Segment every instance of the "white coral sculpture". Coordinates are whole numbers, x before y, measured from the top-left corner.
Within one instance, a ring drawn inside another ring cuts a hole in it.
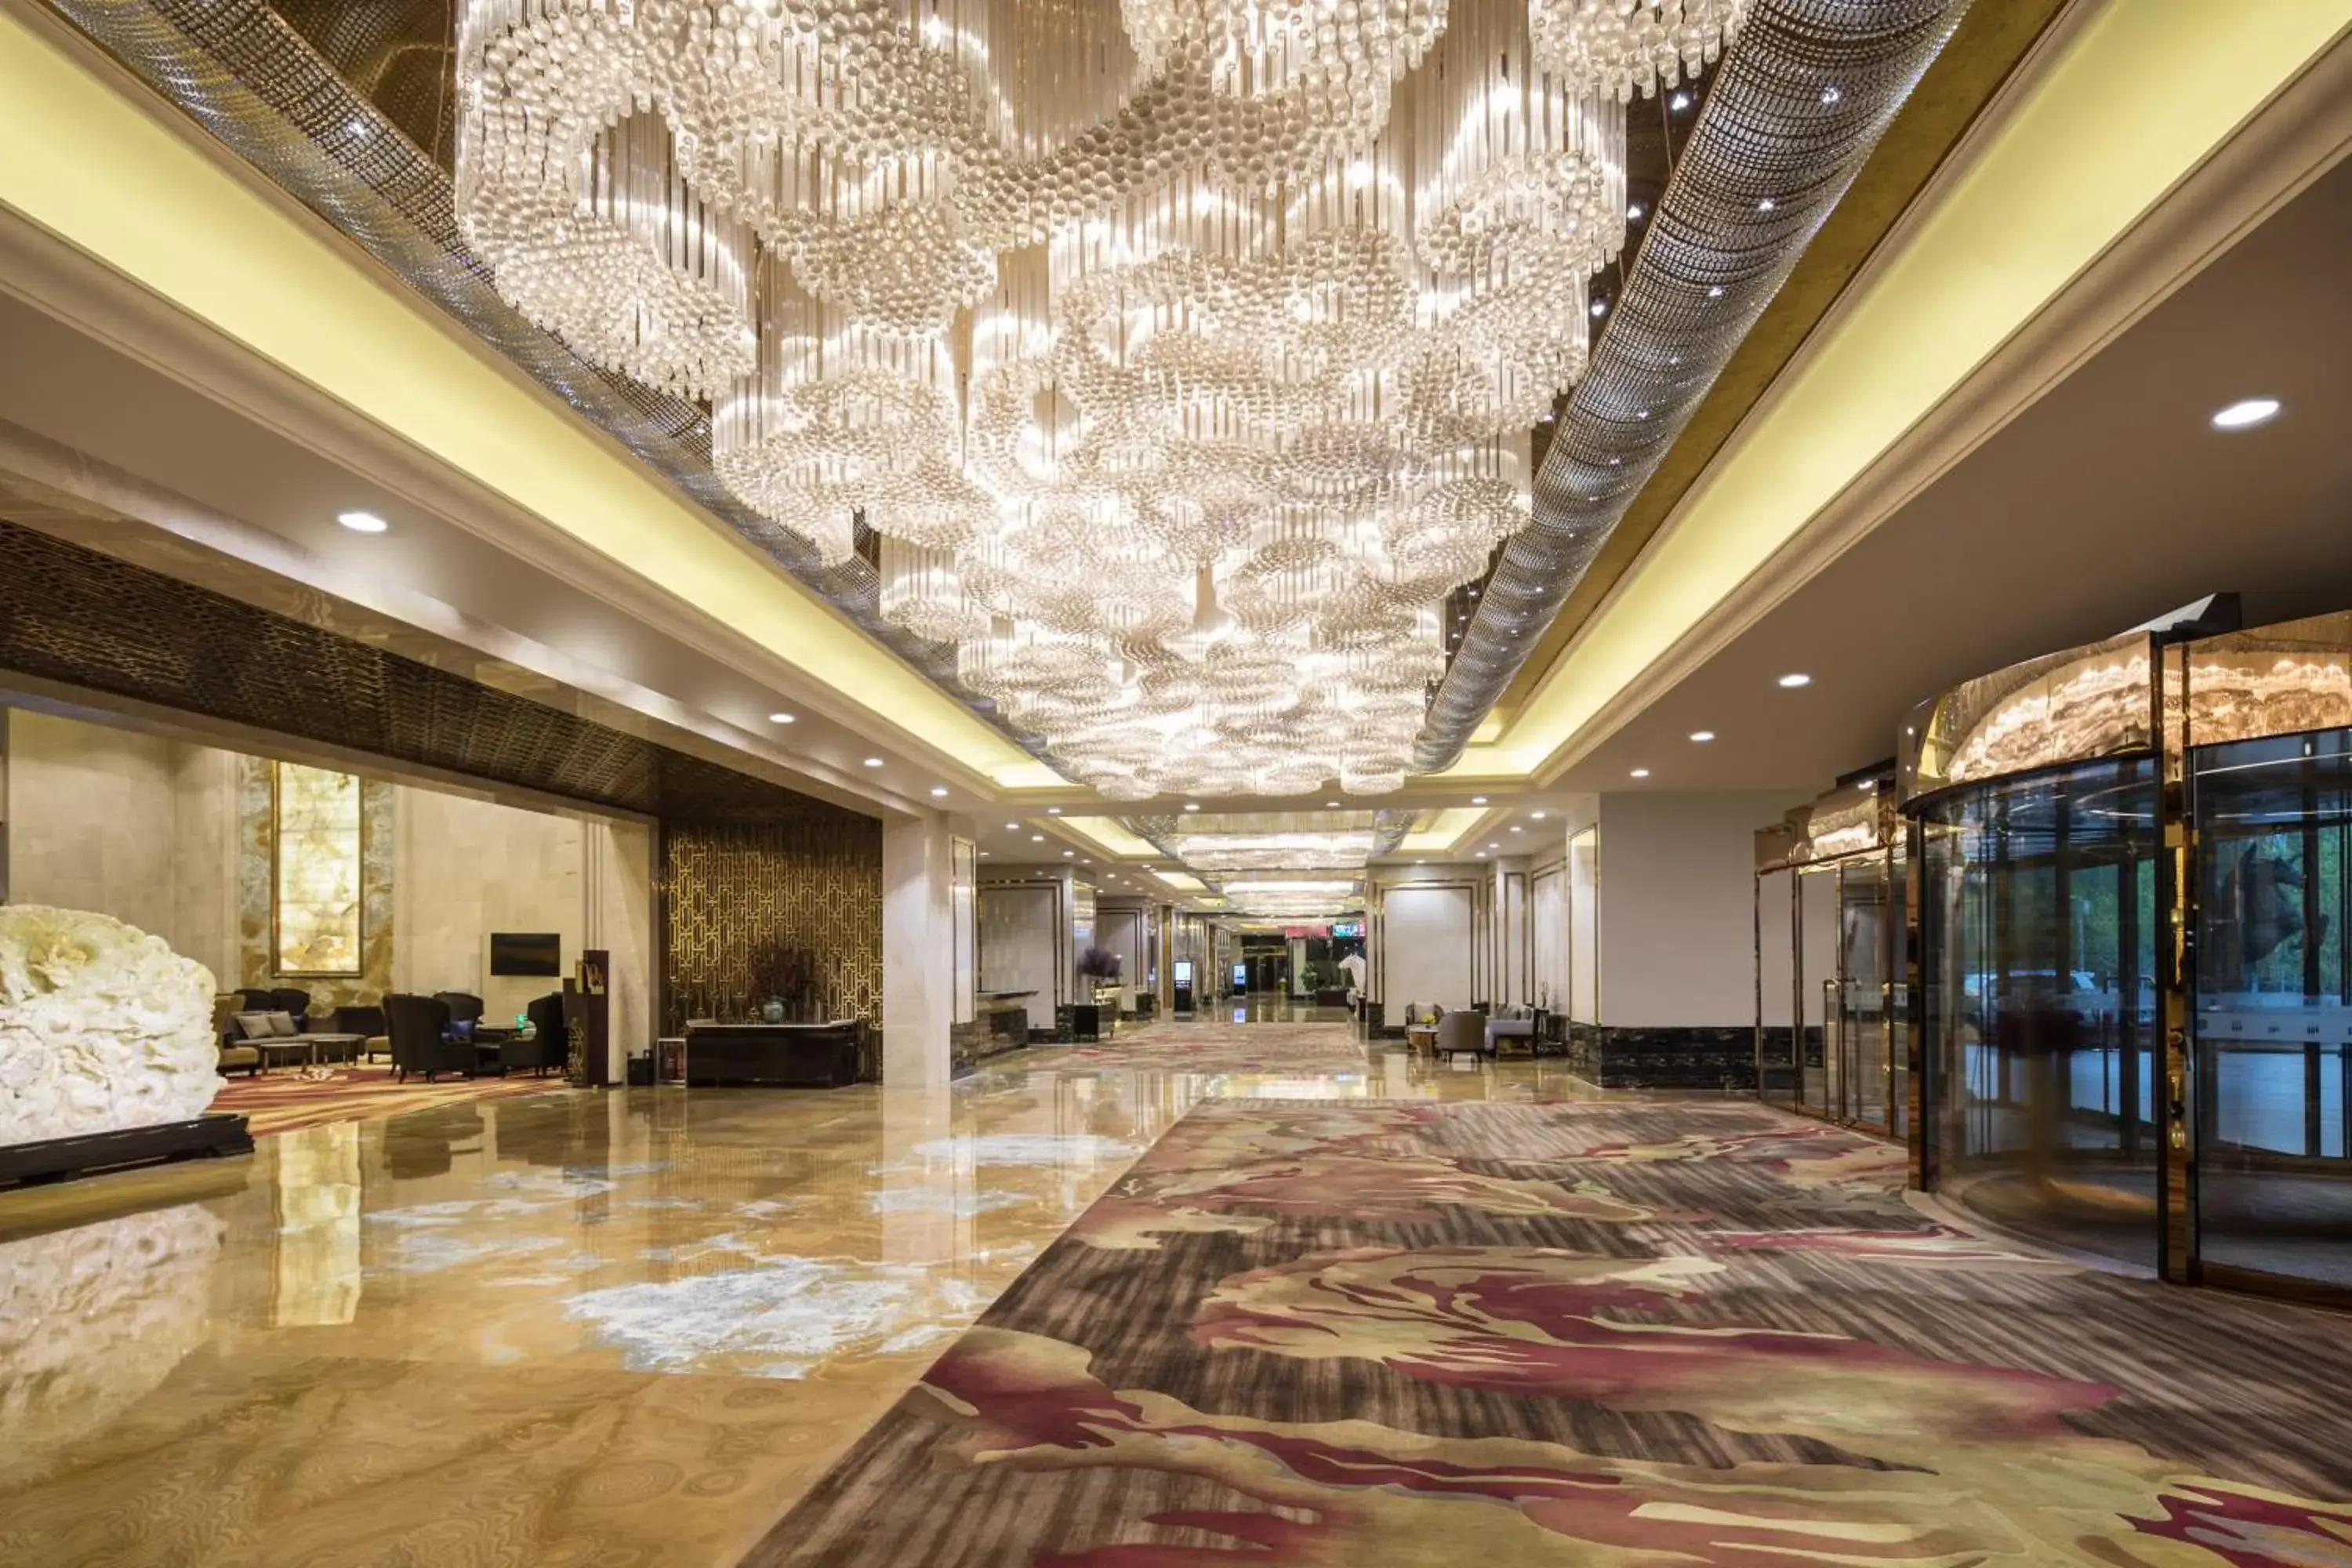
[[[221,1087],[210,1013],[216,983],[203,964],[174,953],[163,941],[107,915],[35,905],[0,906],[0,1146],[191,1119],[204,1112]]]

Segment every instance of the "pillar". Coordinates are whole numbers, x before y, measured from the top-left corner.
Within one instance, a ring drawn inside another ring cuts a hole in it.
[[[970,922],[971,899],[957,897],[955,844],[959,837],[970,839],[971,826],[939,813],[887,823],[883,844],[883,1080],[893,1089],[942,1087],[952,1075],[952,1036],[961,1018],[969,1017],[969,998],[960,1007],[957,952],[971,952],[971,931],[957,932],[959,920]]]

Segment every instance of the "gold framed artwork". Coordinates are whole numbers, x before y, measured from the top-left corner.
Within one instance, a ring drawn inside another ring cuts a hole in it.
[[[362,973],[364,832],[359,779],[353,775],[285,763],[271,763],[272,952],[274,973],[286,976],[355,976]]]

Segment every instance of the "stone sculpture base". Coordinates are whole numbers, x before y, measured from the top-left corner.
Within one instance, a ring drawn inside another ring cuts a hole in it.
[[[0,1188],[52,1184],[111,1170],[190,1159],[236,1156],[252,1152],[255,1147],[245,1116],[215,1112],[186,1121],[0,1146]]]

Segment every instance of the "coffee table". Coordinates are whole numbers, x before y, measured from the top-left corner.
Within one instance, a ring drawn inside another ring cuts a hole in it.
[[[364,1041],[364,1037],[353,1034],[316,1034],[284,1037],[254,1039],[243,1042],[254,1046],[260,1054],[262,1068],[265,1071],[278,1060],[288,1059],[299,1061],[306,1065],[316,1065],[326,1056],[338,1054],[336,1059],[352,1060]]]

